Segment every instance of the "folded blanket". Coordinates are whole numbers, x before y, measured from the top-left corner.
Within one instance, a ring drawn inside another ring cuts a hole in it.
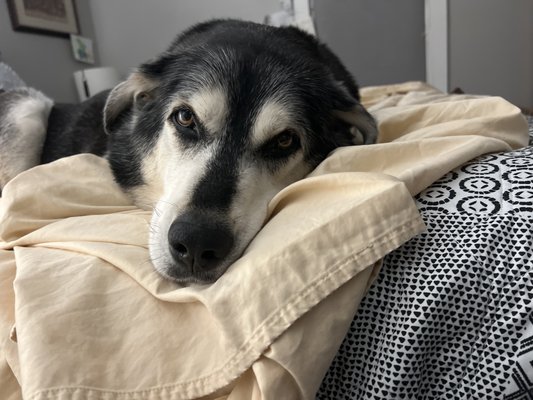
[[[331,154],[309,177],[284,189],[271,201],[268,221],[243,254],[215,284],[183,287],[161,278],[150,265],[147,247],[150,214],[133,207],[114,182],[105,160],[89,155],[75,156],[27,171],[6,185],[0,204],[0,385],[8,398],[49,399],[180,399],[199,398],[248,399],[312,398],[376,272],[382,257],[424,229],[412,196],[453,168],[481,154],[524,146],[527,142],[527,125],[519,110],[501,98],[448,96],[418,82],[399,85],[363,89],[363,100],[379,121],[380,144],[341,148]]]

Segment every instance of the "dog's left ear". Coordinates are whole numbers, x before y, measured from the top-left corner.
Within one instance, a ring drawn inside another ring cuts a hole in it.
[[[375,120],[369,112],[361,105],[358,88],[355,84],[345,84],[340,81],[334,81],[332,98],[333,102],[331,106],[334,118],[342,125],[344,125],[344,129],[341,129],[345,135],[349,135],[353,144],[372,144],[376,142],[378,134],[378,128]],[[351,91],[347,88],[350,87]]]
[[[154,90],[158,87],[158,82],[142,72],[136,71],[131,74],[126,81],[119,84],[109,93],[104,109],[104,128],[106,133],[110,134],[120,122],[123,116],[134,107],[138,108],[142,108],[144,104],[150,100],[153,95]]]
[[[334,115],[342,121],[352,126],[350,130],[353,137],[354,144],[373,144],[377,141],[378,131],[376,121],[364,107],[358,102],[356,102],[351,109],[345,111],[335,110]]]

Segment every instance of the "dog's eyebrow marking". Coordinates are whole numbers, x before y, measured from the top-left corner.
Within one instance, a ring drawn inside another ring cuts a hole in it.
[[[253,145],[258,146],[260,145],[284,129],[293,128],[296,122],[292,114],[285,103],[278,101],[268,101],[261,106],[254,123],[251,136]]]
[[[226,91],[221,87],[205,87],[193,93],[188,99],[188,103],[197,117],[210,134],[216,135],[224,129],[226,122],[228,112],[227,95]]]

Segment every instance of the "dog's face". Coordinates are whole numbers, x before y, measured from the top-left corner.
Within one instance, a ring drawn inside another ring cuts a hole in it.
[[[292,28],[273,28],[237,21],[215,21],[197,26],[180,37],[162,57],[144,65],[110,93],[105,111],[105,125],[112,138],[109,159],[117,181],[141,207],[153,207],[150,241],[150,255],[156,270],[166,277],[181,282],[212,282],[222,275],[233,261],[238,258],[265,221],[268,203],[278,191],[305,176],[336,147],[355,143],[354,124],[369,142],[375,137],[375,126],[371,117],[359,104],[356,86],[335,57],[333,67],[326,62],[329,52],[310,37]]]

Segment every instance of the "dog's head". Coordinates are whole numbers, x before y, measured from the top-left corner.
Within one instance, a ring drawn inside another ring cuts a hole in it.
[[[374,141],[376,133],[374,120],[360,104],[357,86],[340,62],[327,48],[312,37],[294,28],[277,28],[237,21],[212,21],[194,27],[177,38],[170,48],[158,58],[143,65],[110,93],[105,110],[105,126],[110,136],[110,162],[117,181],[141,207],[154,207],[151,224],[150,253],[154,266],[162,275],[180,282],[210,282],[216,280],[241,253],[264,223],[268,203],[278,191],[305,176],[336,147]]]

